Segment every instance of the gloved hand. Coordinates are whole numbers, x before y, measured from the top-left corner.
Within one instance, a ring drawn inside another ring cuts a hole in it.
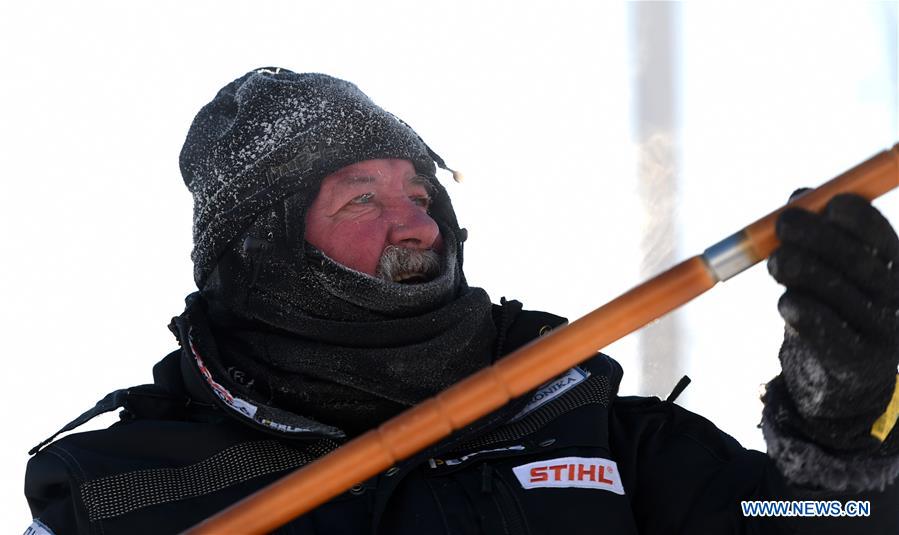
[[[765,395],[766,419],[788,433],[801,436],[836,453],[877,452],[882,455],[899,452],[899,431],[893,431],[884,443],[870,434],[873,423],[883,414],[894,392],[899,361],[899,239],[887,220],[866,200],[856,195],[844,194],[832,199],[820,215],[799,209],[788,209],[777,219],[776,231],[782,245],[768,259],[768,271],[786,289],[777,306],[786,323],[784,341],[780,351],[782,373],[769,384]]]

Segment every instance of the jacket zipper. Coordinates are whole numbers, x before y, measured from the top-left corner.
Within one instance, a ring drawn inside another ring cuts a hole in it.
[[[513,492],[499,470],[493,469],[497,501],[500,506],[500,513],[505,520],[509,535],[529,535],[530,531],[528,527],[528,523],[523,513],[520,503],[515,497]]]

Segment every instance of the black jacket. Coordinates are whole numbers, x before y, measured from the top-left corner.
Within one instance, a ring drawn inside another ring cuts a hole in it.
[[[747,450],[708,421],[669,402],[653,398],[616,396],[622,372],[617,362],[601,354],[494,413],[281,528],[277,533],[396,534],[701,534],[872,533],[899,534],[899,486],[895,483],[884,492],[851,496],[792,488],[784,483],[771,460],[763,453]],[[122,407],[122,421],[106,430],[72,434],[47,446],[30,460],[24,487],[36,523],[31,527],[57,533],[177,533],[340,445],[338,440],[317,431],[290,429],[277,422],[261,423],[244,414],[205,367],[188,342],[154,367],[155,383],[114,392],[63,430],[70,430],[102,412]],[[871,512],[868,518],[829,518],[743,517],[741,500],[871,500]],[[504,349],[509,352],[565,320],[542,312],[522,312],[508,332]],[[181,325],[179,340],[185,340],[187,326]]]

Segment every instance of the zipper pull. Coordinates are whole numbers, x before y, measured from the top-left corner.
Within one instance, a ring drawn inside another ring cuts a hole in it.
[[[491,494],[493,491],[493,471],[491,467],[486,463],[484,463],[481,468],[481,492],[485,494]]]

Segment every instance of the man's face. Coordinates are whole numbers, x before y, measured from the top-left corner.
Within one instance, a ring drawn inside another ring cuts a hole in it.
[[[438,226],[428,214],[430,199],[427,182],[417,174],[410,161],[397,159],[379,159],[359,162],[342,168],[324,178],[319,193],[307,212],[305,220],[305,239],[332,259],[352,269],[373,276],[380,276],[399,282],[417,282],[423,279],[408,271],[430,271],[424,268],[403,266],[419,266],[419,258],[422,254],[437,258],[431,250],[439,252],[443,245]],[[425,281],[436,274],[432,272],[422,277]]]

